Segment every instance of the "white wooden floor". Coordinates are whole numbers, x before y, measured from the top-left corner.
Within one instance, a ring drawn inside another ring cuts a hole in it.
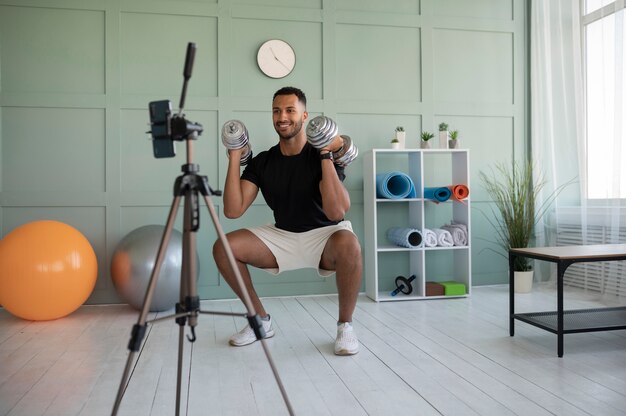
[[[508,337],[508,286],[475,287],[471,298],[460,299],[375,303],[363,296],[359,301],[354,324],[361,342],[361,353],[352,357],[334,357],[332,350],[335,333],[336,296],[266,299],[266,307],[273,316],[277,336],[267,341],[296,415],[626,415],[626,331],[565,335],[565,357],[556,357],[556,335],[516,321],[516,337]],[[109,415],[127,357],[127,343],[138,313],[126,306],[87,306],[58,321],[28,323],[0,310],[0,415]],[[227,338],[246,323],[245,319],[201,314],[195,344],[186,343],[183,415],[283,415],[288,414],[259,342],[239,349],[227,346]],[[178,328],[173,320],[151,325],[119,413],[125,415],[174,415]],[[554,310],[555,293],[546,286],[527,295],[517,295],[518,311]],[[568,290],[565,307],[574,308],[599,306],[598,300]],[[202,302],[202,309],[244,312],[243,306],[237,301]],[[620,302],[603,300],[602,304],[613,305]]]

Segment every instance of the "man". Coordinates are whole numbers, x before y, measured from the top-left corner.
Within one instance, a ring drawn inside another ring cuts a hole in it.
[[[229,150],[229,163],[223,195],[224,213],[227,218],[238,218],[243,215],[256,198],[259,189],[274,214],[275,224],[239,230],[229,233],[227,237],[254,308],[261,318],[267,338],[274,336],[271,319],[255,291],[249,274],[248,265],[264,269],[274,274],[301,268],[315,268],[322,277],[336,272],[339,308],[335,355],[352,355],[358,352],[359,344],[352,326],[352,318],[361,284],[362,267],[361,248],[349,222],[343,219],[350,206],[349,195],[342,182],[345,178],[344,168],[334,165],[329,148],[317,149],[307,142],[305,123],[308,117],[305,94],[300,90],[292,87],[283,87],[274,94],[272,106],[273,125],[279,137],[279,143],[254,157],[240,176],[240,159],[243,149]],[[241,300],[242,295],[222,244],[218,239],[213,248],[213,254],[219,271]],[[241,346],[253,343],[257,339],[249,325],[229,339],[232,346]]]

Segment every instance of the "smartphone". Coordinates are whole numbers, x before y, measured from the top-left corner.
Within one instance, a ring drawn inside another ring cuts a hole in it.
[[[153,139],[153,153],[155,158],[170,158],[175,156],[176,154],[175,146],[173,141],[169,139]]]
[[[174,142],[171,136],[171,104],[169,100],[162,100],[160,101],[154,101],[149,103],[150,122],[151,128],[151,133],[153,140],[153,152],[155,158],[160,158],[175,157],[175,147]]]

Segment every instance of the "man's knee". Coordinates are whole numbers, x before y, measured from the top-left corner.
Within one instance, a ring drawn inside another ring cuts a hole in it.
[[[246,229],[241,229],[228,233],[226,236],[228,245],[231,250],[236,261],[260,268],[277,268],[278,266],[275,257],[266,245],[257,237],[253,233]],[[213,245],[213,254],[216,261],[223,260],[227,260],[226,249],[219,238]]]
[[[222,240],[219,238],[214,242],[212,251],[214,259],[217,260],[227,257],[225,248]],[[236,242],[237,238],[232,232],[227,234],[226,235],[227,243],[233,254],[235,254],[237,245]]]
[[[354,233],[348,232],[341,232],[340,234],[340,238],[339,243],[347,250],[355,250],[360,252],[360,246],[359,242],[357,238]]]
[[[341,233],[337,234],[333,245],[333,249],[335,252],[335,261],[338,263],[356,263],[360,264],[362,260],[361,255],[361,247],[358,240],[355,235],[349,232]]]
[[[217,239],[214,243],[212,248],[212,252],[213,256],[216,260],[224,255],[224,248],[221,240]]]

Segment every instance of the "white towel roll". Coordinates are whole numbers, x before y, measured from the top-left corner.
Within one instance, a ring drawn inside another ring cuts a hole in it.
[[[452,236],[449,231],[448,231],[444,229],[433,229],[437,236],[437,245],[441,247],[452,247],[454,244],[452,237]]]
[[[436,247],[437,245],[437,236],[435,232],[433,230],[424,228],[422,233],[424,244],[427,247]]]
[[[450,225],[445,225],[440,228],[449,231],[451,235],[453,240],[454,246],[467,246],[468,242],[467,227],[463,224],[454,224]]]

